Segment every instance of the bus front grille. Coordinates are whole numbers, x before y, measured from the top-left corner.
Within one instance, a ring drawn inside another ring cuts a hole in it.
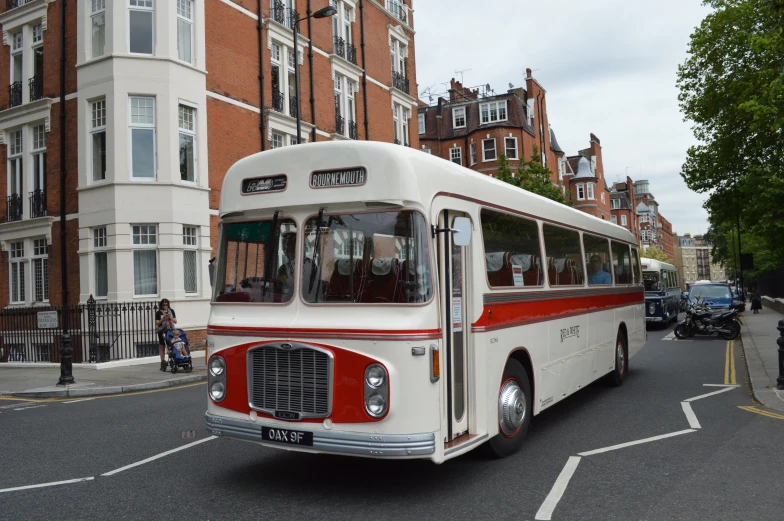
[[[250,405],[254,409],[271,414],[278,418],[290,420],[311,417],[327,417],[331,411],[331,396],[333,364],[331,354],[326,351],[295,343],[281,343],[260,346],[249,351],[249,389]]]

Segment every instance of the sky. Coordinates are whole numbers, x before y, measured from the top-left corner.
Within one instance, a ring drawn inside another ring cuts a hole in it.
[[[707,212],[701,207],[707,196],[690,191],[679,174],[688,148],[696,143],[689,122],[685,121],[678,107],[677,66],[686,60],[690,35],[709,11],[699,0],[595,0],[588,2],[581,0],[414,0],[418,92],[446,93],[451,77],[470,87],[488,84],[498,94],[506,91],[510,82],[516,87],[524,86],[525,68],[532,68],[533,76],[547,92],[548,119],[562,149],[570,156],[589,146],[590,132],[600,138],[605,176],[609,183],[624,179],[627,173],[633,180],[648,179],[661,213],[672,223],[674,232],[695,234],[707,232]]]

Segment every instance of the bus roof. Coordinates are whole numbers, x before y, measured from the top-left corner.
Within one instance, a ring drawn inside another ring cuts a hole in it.
[[[351,140],[313,143],[306,146],[289,146],[258,153],[240,160],[229,169],[224,179],[221,195],[220,216],[264,209],[275,210],[296,207],[324,207],[361,202],[371,207],[411,206],[426,209],[437,195],[449,195],[476,201],[480,204],[513,210],[546,220],[563,223],[629,243],[635,243],[634,237],[627,229],[455,164],[451,162],[411,148],[387,143]],[[341,186],[311,188],[311,173],[328,171],[337,172],[355,171],[364,166],[365,175],[357,183]],[[260,178],[272,188],[271,192],[253,192],[252,180]]]
[[[640,260],[643,270],[653,270],[658,271],[662,269],[668,269],[673,271],[677,271],[677,268],[673,264],[653,259],[643,257]]]

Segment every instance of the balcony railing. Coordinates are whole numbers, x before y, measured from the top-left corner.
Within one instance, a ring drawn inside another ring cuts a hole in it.
[[[299,18],[298,12],[292,8],[286,8],[285,4],[281,1],[277,0],[272,5],[271,14],[271,18],[277,22],[289,28],[293,28],[295,23]]]
[[[18,106],[22,104],[22,81],[18,81],[13,83],[9,87],[9,98],[10,106],[13,107]]]
[[[345,133],[345,118],[342,117],[339,112],[336,112],[336,133],[342,135],[346,134]]]
[[[352,44],[341,37],[334,37],[334,53],[342,58],[343,58],[356,65],[357,63],[356,51],[356,47]]]
[[[22,219],[23,213],[23,197],[19,194],[13,194],[7,197],[7,222],[18,221]]]
[[[7,6],[6,10],[10,10],[19,7],[33,0],[7,0],[6,5]]]
[[[278,112],[283,113],[284,99],[283,93],[277,90],[272,90],[272,109]]]
[[[348,124],[349,134],[349,138],[352,139],[356,140],[357,138],[357,126],[355,122],[353,121],[349,121]]]
[[[30,213],[31,218],[43,217],[47,215],[45,191],[38,189],[30,193],[29,201]]]
[[[404,23],[407,23],[407,17],[405,7],[403,3],[399,0],[387,0],[386,5],[388,11],[389,11]]]
[[[289,99],[289,115],[292,117],[296,118],[298,114],[297,108],[297,104],[298,98],[295,96],[290,96]]]
[[[28,83],[30,92],[30,102],[33,102],[43,98],[43,80],[42,76],[35,76],[30,78]]]
[[[409,94],[409,81],[402,72],[392,71],[392,79],[393,87],[406,93]]]

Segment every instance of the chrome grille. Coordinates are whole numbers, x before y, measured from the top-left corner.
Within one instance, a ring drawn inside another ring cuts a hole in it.
[[[302,417],[325,417],[329,415],[331,400],[332,360],[328,352],[294,344],[283,344],[291,347],[287,349],[280,348],[281,344],[273,344],[258,347],[249,351],[250,381],[250,404],[252,408],[271,413],[277,411],[296,412]]]

